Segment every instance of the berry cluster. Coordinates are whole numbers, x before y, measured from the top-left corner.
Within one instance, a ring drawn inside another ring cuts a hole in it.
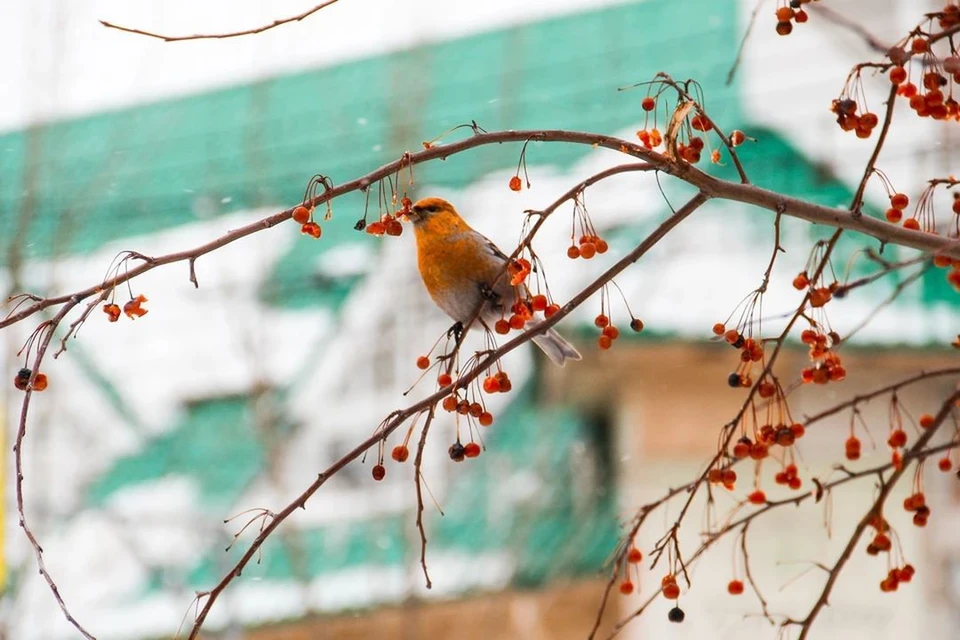
[[[14,385],[18,390],[27,391],[32,373],[31,369],[25,367],[20,369],[14,378]],[[32,389],[39,392],[45,390],[48,385],[48,379],[46,374],[38,372],[34,378]]]
[[[318,174],[310,179],[306,188],[302,204],[294,208],[291,217],[296,223],[301,225],[301,233],[318,240],[322,234],[321,226],[314,220],[314,208],[313,204],[321,187],[326,191],[332,189],[332,182],[325,176]],[[332,216],[332,206],[328,199],[324,220],[329,220]]]
[[[147,314],[149,311],[141,306],[149,300],[144,295],[140,294],[124,304],[122,313],[132,320]],[[121,309],[115,302],[110,302],[103,305],[102,310],[107,316],[109,322],[117,322],[121,314]]]
[[[846,369],[842,364],[840,356],[833,350],[840,342],[840,336],[835,332],[824,333],[819,327],[815,327],[801,331],[801,342],[809,346],[809,355],[813,365],[801,370],[801,379],[803,383],[825,384],[844,380],[846,376]]]
[[[712,329],[715,336],[722,337],[729,344],[740,352],[740,361],[735,371],[728,376],[727,383],[732,389],[741,387],[748,388],[753,386],[753,380],[750,374],[754,363],[763,361],[764,350],[761,342],[751,337],[745,337],[737,328],[727,329],[725,323],[716,323]]]
[[[809,18],[808,14],[802,8],[803,5],[809,3],[814,0],[790,0],[789,5],[785,4],[777,9],[775,13],[777,20],[776,31],[779,35],[784,36],[789,35],[793,29],[793,22],[800,24],[807,22]]]

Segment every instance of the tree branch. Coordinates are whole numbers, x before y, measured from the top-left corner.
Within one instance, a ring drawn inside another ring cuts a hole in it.
[[[206,39],[222,39],[256,34],[264,32],[285,24],[301,21],[324,8],[337,2],[339,0],[327,0],[299,14],[286,18],[276,20],[266,25],[249,29],[238,31],[215,34],[198,34],[183,36],[171,36],[115,24],[104,20],[99,20],[100,24],[108,28],[161,40],[165,42],[171,42]]]

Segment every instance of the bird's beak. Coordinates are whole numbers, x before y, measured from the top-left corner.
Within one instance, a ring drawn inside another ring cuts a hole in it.
[[[419,222],[422,218],[422,214],[421,210],[417,207],[413,207],[406,215],[405,213],[407,219],[412,223]]]

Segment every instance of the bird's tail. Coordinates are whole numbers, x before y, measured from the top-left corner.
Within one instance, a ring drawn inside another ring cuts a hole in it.
[[[552,328],[547,330],[544,334],[533,337],[532,340],[548,357],[552,361],[559,366],[563,366],[567,360],[572,360],[577,361],[582,359],[581,354],[565,339]]]

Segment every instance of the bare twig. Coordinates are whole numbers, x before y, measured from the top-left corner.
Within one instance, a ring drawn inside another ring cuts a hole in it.
[[[301,21],[321,10],[337,2],[339,0],[327,0],[297,15],[275,20],[268,24],[244,30],[215,34],[198,34],[183,36],[172,36],[115,24],[104,20],[98,21],[105,27],[129,33],[148,37],[168,42],[209,39],[222,39],[262,33],[282,25]]]

